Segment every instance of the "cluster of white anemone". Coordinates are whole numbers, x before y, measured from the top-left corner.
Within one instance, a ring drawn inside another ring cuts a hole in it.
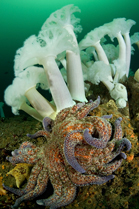
[[[25,41],[23,47],[17,50],[14,62],[15,62],[14,67],[15,77],[12,84],[5,90],[4,98],[6,103],[12,107],[12,112],[15,114],[19,114],[19,110],[23,110],[33,117],[40,121],[46,116],[54,119],[58,112],[63,109],[74,105],[75,101],[86,102],[84,81],[88,80],[93,83],[98,84],[101,80],[108,89],[112,98],[116,100],[118,107],[126,107],[127,93],[125,86],[119,82],[124,80],[128,75],[129,71],[131,52],[131,46],[129,34],[131,26],[136,23],[132,20],[126,20],[123,18],[114,19],[112,22],[95,29],[86,35],[84,39],[78,44],[76,37],[76,34],[82,31],[81,25],[79,25],[80,19],[75,17],[73,13],[80,12],[79,8],[72,4],[64,7],[52,13],[43,25],[38,35],[32,35]],[[112,47],[109,47],[111,51],[103,49],[104,44],[100,45],[106,34],[112,39],[116,37],[118,41],[118,57],[110,63],[110,59],[109,58],[113,52]],[[49,101],[41,95],[37,89],[39,87],[45,90],[50,90],[52,96],[53,102]],[[64,67],[60,70],[58,66],[59,61]],[[90,54],[92,54],[95,60],[90,59]],[[39,63],[39,67],[35,66]]]

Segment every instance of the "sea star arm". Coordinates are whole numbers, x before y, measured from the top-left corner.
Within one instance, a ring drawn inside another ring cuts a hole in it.
[[[65,171],[63,175],[63,169],[62,168],[61,175],[60,175],[59,176],[60,172],[56,173],[51,172],[51,182],[53,186],[54,190],[54,194],[48,198],[46,199],[41,199],[36,201],[38,205],[49,206],[50,206],[51,209],[55,209],[55,208],[64,206],[70,203],[74,200],[76,192],[76,186],[73,185],[69,179],[70,178],[66,178],[65,177]],[[65,178],[66,180],[67,181],[69,181],[65,184],[61,178],[61,176],[62,174],[64,179]]]
[[[117,155],[118,157],[119,155],[118,160],[122,159],[126,159],[126,154],[124,153],[122,153],[123,148],[125,147],[128,152],[131,148],[131,143],[128,139],[124,138],[119,141],[118,141],[115,139],[114,139],[109,142],[108,143],[106,148],[104,149],[106,150],[100,150],[100,154],[98,151],[97,153],[99,157],[97,160],[99,161],[96,164],[95,159],[93,153],[94,150],[90,150],[90,154],[92,154],[92,160],[92,164],[94,164],[98,166],[97,169],[99,170],[100,168],[99,166],[101,165],[105,165],[116,162],[115,159],[117,159]]]
[[[88,115],[90,111],[91,111],[97,107],[98,107],[98,106],[100,103],[100,98],[98,95],[97,101],[96,99],[93,103],[92,101],[84,105],[80,108],[79,107],[79,111],[77,111],[76,116],[78,120],[79,118],[79,120],[83,118]]]
[[[83,103],[78,103],[72,107],[70,111],[72,114],[76,113],[77,110],[81,110],[79,109],[85,105],[85,102],[81,102]]]
[[[46,206],[50,206],[51,209],[64,206],[72,202],[75,197],[76,190],[76,186],[73,185],[68,176],[67,172],[63,163],[64,163],[61,157],[62,157],[60,154],[60,148],[54,145],[53,147],[55,147],[49,154],[49,163],[48,167],[50,174],[50,180],[53,186],[54,190],[54,194],[47,199],[37,200],[37,204]]]
[[[56,172],[51,171],[50,175],[50,179],[51,183],[53,186],[54,192],[49,198],[45,199],[41,199],[36,201],[38,205],[49,206],[50,206],[56,202],[60,197],[62,194],[62,190],[63,188],[62,183],[60,179],[59,174],[60,173]]]
[[[76,193],[76,187],[71,181],[69,178],[67,171],[64,166],[63,163],[61,163],[57,166],[59,174],[63,187],[62,192],[62,194],[58,200],[52,205],[51,206],[50,208],[53,209],[55,208],[64,206],[70,203],[74,200]]]
[[[95,128],[95,129],[99,136],[99,138],[93,137],[92,134],[89,133],[89,129],[87,128],[85,129],[84,134],[84,138],[86,142],[92,146],[93,146],[100,149],[101,148],[107,147],[106,146],[106,145],[109,140],[111,136],[111,126],[109,122],[104,119],[99,117],[89,117],[88,120],[92,123]]]
[[[62,196],[57,194],[57,191],[59,194],[58,188],[57,188],[55,192],[51,197],[47,199],[43,199],[39,200],[36,201],[38,205],[46,206],[50,206],[50,209],[55,209],[55,208],[64,206],[70,203],[74,200],[76,192],[76,186],[73,185],[72,187],[70,186],[64,187],[64,192]],[[56,185],[58,186],[58,184]],[[61,191],[61,188],[60,189]]]
[[[7,190],[19,196],[21,196],[29,192],[34,189],[37,181],[38,176],[40,172],[40,170],[42,170],[41,166],[43,165],[35,165],[32,169],[31,174],[27,183],[26,187],[23,189],[17,189],[9,187],[3,184],[3,187]]]
[[[112,118],[113,115],[111,114],[109,115],[105,115],[101,116],[101,118],[108,119]]]
[[[48,167],[49,177],[54,190],[53,196],[52,194],[49,198],[45,199],[43,199],[37,200],[37,204],[46,206],[50,206],[56,202],[60,197],[62,195],[62,191],[63,187],[62,182],[59,175],[60,171],[61,170],[58,170],[59,167],[61,162],[60,161],[60,157],[59,146],[58,148],[55,142],[50,149],[48,156],[46,159],[47,162],[48,160]]]
[[[16,156],[20,154],[20,155],[23,154],[29,154],[26,152],[30,149],[29,148],[33,150],[33,149],[37,149],[37,146],[30,142],[26,141],[24,142],[20,145],[19,149],[15,149],[15,150],[11,152],[12,156]]]
[[[54,122],[51,118],[47,117],[46,116],[43,120],[43,127],[45,131],[50,132],[52,131],[52,127]]]
[[[77,171],[81,173],[85,173],[86,172],[80,165],[76,159],[74,153],[75,147],[77,144],[78,143],[82,140],[82,135],[79,133],[83,131],[81,130],[73,130],[75,131],[71,131],[66,137],[64,143],[64,151],[65,157],[68,163]]]
[[[43,194],[46,189],[46,188],[48,181],[48,173],[46,167],[43,167],[43,171],[42,169],[39,175],[37,180],[37,184],[33,190],[32,190],[28,193],[24,195],[17,199],[15,203],[12,207],[12,209],[14,209],[18,208],[20,204],[24,201],[33,199],[42,194]]]
[[[25,163],[34,164],[39,160],[38,153],[43,156],[43,150],[40,149],[42,148],[37,147],[31,143],[25,142],[23,142],[20,147],[19,149],[15,149],[11,154],[12,154],[12,157],[6,157],[6,159],[12,163],[16,164],[17,163]]]
[[[105,176],[104,175],[112,174],[121,164],[123,159],[126,159],[126,154],[122,152],[123,147],[126,146],[126,148],[130,146],[130,141],[128,146],[128,140],[121,140],[121,143],[118,142],[118,145],[116,139],[114,139],[108,143],[106,147],[107,148],[101,149],[90,148],[90,146],[86,144],[87,145],[80,145],[76,146],[75,151],[75,156],[78,161],[78,162],[86,171],[87,174],[89,172],[87,171],[95,172],[97,171],[99,175]],[[116,143],[116,147],[115,146]]]
[[[131,142],[126,138],[124,138],[122,139],[116,143],[116,146],[118,150],[122,150],[124,147],[125,145],[126,147],[126,151],[129,151],[130,150],[132,145],[131,146]]]
[[[122,128],[120,122],[121,124],[122,118],[120,117],[116,119],[115,124],[115,128],[114,137],[112,137],[118,140],[121,140],[122,138]]]
[[[49,132],[44,130],[41,130],[39,131],[34,134],[28,134],[26,135],[32,139],[44,136],[47,140],[48,137],[50,137],[50,133]]]
[[[92,174],[90,175],[86,175],[73,171],[72,167],[71,169],[70,167],[69,175],[72,182],[77,186],[83,186],[88,185],[97,184],[99,185],[104,183],[114,178],[114,175],[102,176]]]
[[[20,145],[20,146],[18,150],[21,150],[27,148],[33,148],[31,149],[37,148],[37,146],[30,142],[26,141],[24,142]]]
[[[69,204],[75,199],[76,191],[76,186],[72,184],[73,185],[68,184],[70,185],[64,186],[64,192],[63,194],[58,200],[55,204],[51,205],[50,209],[54,209],[58,207],[58,208],[64,206],[68,205]]]
[[[120,153],[118,156],[119,159],[116,160],[116,159],[111,162],[111,163],[106,164],[102,165],[104,166],[98,167],[99,171],[99,175],[107,175],[111,174],[115,171],[120,167],[123,160],[124,159],[126,159],[126,154],[124,153]]]

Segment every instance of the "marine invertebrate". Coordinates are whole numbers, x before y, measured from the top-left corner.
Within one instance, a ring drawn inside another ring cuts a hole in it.
[[[37,68],[39,74],[43,75],[45,71],[48,87],[52,96],[53,106],[36,92],[35,83],[33,88],[27,89],[25,88],[23,92],[19,94],[16,92],[17,95],[14,100],[10,94],[5,98],[6,103],[12,106],[12,112],[16,115],[19,109],[21,109],[25,111],[38,120],[42,121],[42,118],[47,116],[54,119],[57,113],[64,108],[71,107],[75,104],[75,101],[83,102],[87,102],[85,95],[85,87],[88,91],[88,87],[83,81],[89,81],[95,84],[99,84],[102,81],[109,91],[112,98],[116,100],[116,104],[120,108],[126,107],[127,95],[126,87],[119,82],[126,80],[124,79],[128,77],[130,62],[131,50],[131,46],[129,34],[130,29],[135,23],[135,21],[129,19],[121,18],[114,19],[113,21],[97,28],[88,33],[83,40],[81,40],[78,46],[76,35],[83,30],[80,24],[79,25],[80,19],[75,17],[74,12],[80,12],[79,7],[69,4],[54,12],[47,18],[37,36],[36,35],[32,35],[26,40],[21,48],[17,50],[15,57],[14,72],[16,77],[20,77],[24,80],[28,77],[24,76],[29,67],[38,64],[43,65],[43,68]],[[103,47],[106,39],[103,36],[108,35],[112,41],[116,37],[118,41],[118,48],[111,44],[111,46]],[[66,71],[60,70],[56,60],[60,60]],[[83,65],[81,62],[80,54],[85,55],[82,59],[84,63]],[[104,53],[110,51],[114,51],[113,56],[108,56],[112,53]],[[91,53],[94,57],[94,61],[92,60],[92,56],[86,56]],[[28,87],[32,86],[31,78]],[[29,101],[34,108],[28,105]],[[79,50],[83,50],[87,48],[86,52]],[[33,74],[37,74],[35,70]],[[116,57],[115,54],[115,49],[116,51]]]
[[[74,44],[77,48],[78,49],[76,53],[72,50],[68,49],[67,51],[66,49],[67,69],[67,74],[68,74],[67,78],[68,86],[72,99],[83,102],[86,101],[87,101],[85,97],[84,90],[84,86],[82,70],[80,55],[80,52],[78,47],[78,43],[76,37],[77,33],[79,33],[83,30],[82,29],[81,25],[79,25],[80,19],[75,17],[76,16],[72,13],[79,12],[80,12],[80,9],[72,4],[68,5],[67,5],[56,11],[51,14],[44,23],[41,29],[43,30],[47,30],[50,27],[55,26],[53,25],[60,27],[65,28],[68,32],[73,38],[74,42]],[[78,76],[78,80],[77,78]]]
[[[47,117],[43,121],[44,130],[41,130],[34,134],[27,134],[31,138],[36,138],[43,135],[47,140],[46,145],[41,147],[37,147],[33,144],[29,142],[25,142],[21,144],[20,148],[13,151],[12,156],[6,158],[12,163],[28,163],[34,165],[26,187],[22,190],[11,188],[5,185],[4,188],[20,196],[16,201],[12,208],[17,208],[21,202],[35,198],[43,193],[47,186],[48,180],[49,178],[54,189],[54,194],[47,199],[37,200],[37,204],[48,206],[52,209],[67,205],[74,200],[77,186],[84,186],[90,184],[102,184],[114,178],[113,172],[122,164],[122,160],[126,158],[126,154],[122,152],[123,148],[126,147],[126,150],[130,150],[131,144],[129,140],[125,138],[122,138],[122,131],[120,123],[123,118],[118,118],[115,122],[115,133],[111,140],[110,140],[112,132],[111,125],[107,120],[107,119],[112,117],[112,115],[105,115],[101,117],[92,116],[88,116],[90,111],[98,106],[100,101],[99,97],[95,102],[91,101],[87,104],[79,103],[72,107],[61,110],[57,115],[55,121]]]
[[[36,88],[40,87],[45,90],[48,89],[48,84],[46,79],[45,78],[45,73],[43,68],[39,67],[31,66],[26,69],[26,70],[21,72],[18,76],[19,77],[15,77],[12,84],[8,86],[8,87],[5,91],[4,98],[7,104],[12,106],[12,112],[16,114],[19,114],[17,110],[22,109],[26,112],[31,115],[35,118],[41,121],[42,121],[43,118],[47,116],[51,117],[53,116],[50,116],[55,114],[55,110],[54,112],[55,107],[51,105],[50,104],[37,90]],[[31,103],[31,104],[34,108],[30,109],[32,108],[26,103]]]
[[[126,106],[127,96],[127,92],[126,87],[122,84],[119,82],[124,81],[127,76],[128,78],[130,64],[131,50],[131,46],[129,34],[130,29],[135,23],[135,21],[131,20],[127,20],[124,18],[117,18],[112,21],[112,22],[104,24],[104,25],[94,29],[85,36],[83,40],[80,41],[79,46],[81,50],[85,49],[92,46],[95,48],[99,61],[97,61],[89,67],[89,80],[93,82],[91,83],[97,84],[101,81],[106,86],[109,91],[112,98],[116,100],[116,103],[119,108],[122,108]],[[119,55],[117,59],[112,61],[112,63],[109,63],[109,61],[103,48],[100,43],[100,39],[102,39],[106,34],[110,37],[113,42],[113,37],[116,37],[118,41],[119,45]],[[103,69],[105,69],[106,74],[105,75]],[[96,75],[97,73],[97,76],[93,76]]]
[[[119,45],[119,55],[118,59],[114,61],[114,64],[116,68],[117,72],[116,78],[113,80],[118,81],[121,79],[121,80],[125,80],[125,76],[128,77],[130,64],[131,52],[131,46],[129,34],[131,27],[136,23],[135,21],[130,19],[126,20],[125,18],[119,18],[115,19],[110,23],[105,24],[106,28],[107,26],[109,31],[108,34],[113,41],[114,36],[115,37],[116,37],[118,41]]]
[[[46,100],[43,100],[43,105],[39,98],[39,97],[43,98],[37,92],[35,87],[28,90],[26,89],[20,94],[20,98],[25,93],[25,97],[29,100],[32,106],[31,100],[33,102],[33,106],[38,113],[38,115],[34,113],[33,117],[38,118],[36,119],[41,120],[40,114],[43,118],[47,116],[54,118],[57,113],[61,110],[67,107],[73,106],[75,104],[73,100],[74,99],[82,102],[87,101],[85,97],[84,84],[82,71],[79,50],[76,38],[73,29],[77,32],[81,31],[81,26],[78,25],[79,21],[80,20],[73,15],[74,12],[80,12],[79,8],[73,5],[67,5],[61,9],[51,14],[44,24],[38,35],[38,36],[33,35],[28,38],[24,43],[23,47],[17,50],[15,58],[15,62],[14,69],[16,78],[19,77],[23,80],[25,80],[25,76],[28,67],[37,64],[43,65],[42,70],[46,73],[45,78],[47,82],[54,102],[56,107],[54,112],[52,106],[47,102],[45,106]],[[67,66],[68,74],[67,78],[68,82],[68,88],[64,80],[55,60],[62,52],[67,51]],[[6,102],[13,107],[13,102],[12,105],[9,99],[10,95],[6,96]],[[32,86],[31,78],[30,80],[29,87]],[[21,105],[17,103],[16,105],[21,109]],[[38,68],[38,73],[43,74]],[[34,69],[33,75],[37,74]],[[29,113],[30,109],[28,108],[27,112]],[[34,96],[36,99],[34,103]],[[20,73],[24,71],[24,74]],[[78,81],[76,78],[78,75]],[[15,111],[12,112],[15,113]]]
[[[50,27],[46,30],[40,31],[38,37],[34,36],[34,35],[29,37],[24,43],[24,46],[18,50],[15,59],[15,72],[18,76],[20,72],[22,72],[24,68],[35,64],[39,64],[43,65],[46,76],[46,80],[48,81],[48,85],[55,103],[58,111],[66,107],[72,106],[74,103],[72,100],[70,93],[66,85],[60,72],[56,62],[55,59],[58,54],[68,49],[75,51],[76,51],[76,47],[74,47],[74,42],[72,37],[64,28],[54,27]]]

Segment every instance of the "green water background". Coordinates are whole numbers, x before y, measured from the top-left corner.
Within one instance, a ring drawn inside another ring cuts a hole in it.
[[[77,17],[81,18],[81,24],[83,28],[82,33],[78,35],[78,42],[83,38],[85,34],[89,32],[93,29],[113,20],[114,18],[123,17],[134,20],[138,23],[131,29],[131,35],[135,32],[139,32],[139,0],[76,0],[72,1],[68,0],[8,0],[0,0],[0,101],[3,101],[4,90],[7,86],[11,84],[14,77],[13,64],[15,53],[18,48],[22,47],[24,40],[28,38],[29,36],[34,34],[37,35],[42,25],[52,12],[64,6],[69,4],[73,4],[77,6],[81,9],[81,13],[76,13]],[[134,56],[132,56],[131,68],[135,71],[139,66],[139,51],[135,45],[136,52]],[[4,109],[6,116],[10,115],[11,110],[5,105]]]

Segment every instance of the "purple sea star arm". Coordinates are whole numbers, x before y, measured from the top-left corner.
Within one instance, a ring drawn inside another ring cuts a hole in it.
[[[37,149],[37,146],[36,146],[30,142],[26,141],[27,142],[23,142],[20,146],[19,149],[15,149],[15,150],[11,152],[12,156],[15,156],[21,154],[27,154],[28,150],[30,149],[34,150],[32,149]]]
[[[86,175],[79,173],[75,172],[70,169],[70,178],[73,183],[77,186],[83,186],[93,184],[97,184],[99,185],[104,183],[114,178],[114,175],[102,176],[96,175],[90,174],[92,175]]]
[[[6,161],[7,160],[12,163],[15,164],[20,163],[24,163],[35,164],[38,160],[36,155],[36,157],[31,155],[30,157],[27,153],[26,155],[18,155],[11,157],[6,157]]]
[[[32,143],[27,141],[26,141],[24,142],[20,145],[20,146],[18,150],[20,150],[26,148],[32,148],[33,149],[38,147],[36,146]]]
[[[89,133],[89,129],[87,128],[85,129],[84,134],[84,138],[86,142],[92,146],[93,146],[100,149],[101,148],[107,147],[106,146],[106,145],[110,138],[111,134],[111,126],[105,119],[97,117],[91,117],[90,116],[89,121],[91,121],[94,126],[96,131],[99,135],[99,138],[94,137]]]
[[[52,131],[52,126],[54,122],[51,118],[47,117],[46,116],[43,120],[43,127],[45,131],[50,132]]]
[[[122,118],[120,117],[116,119],[115,123],[115,127],[114,138],[118,140],[121,140],[122,138],[122,128],[120,122],[121,124]]]
[[[23,142],[20,147],[19,149],[14,149],[16,150],[12,151],[12,157],[8,157],[7,155],[6,159],[10,162],[15,164],[18,163],[26,163],[33,164],[37,162],[39,160],[38,153],[42,154],[43,157],[43,150],[39,150],[41,149],[38,147],[37,147],[31,143],[25,142]]]
[[[58,208],[69,204],[75,199],[76,191],[76,186],[74,185],[71,186],[70,184],[68,187],[68,185],[64,187],[64,191],[63,195],[59,198],[57,202],[50,207],[50,209],[54,209],[58,207]]]
[[[17,199],[15,203],[12,207],[12,209],[14,209],[18,208],[21,203],[22,202],[26,200],[28,200],[33,199],[42,194],[43,194],[46,189],[46,188],[48,181],[48,172],[47,174],[46,170],[47,172],[46,167],[44,167],[43,170],[42,169],[38,177],[36,186],[35,187],[35,188],[28,193],[24,195]]]
[[[98,106],[100,103],[100,97],[98,96],[97,100],[93,101],[95,102],[90,102],[81,107],[77,113],[76,114],[77,119],[79,119],[79,120],[83,118],[88,115],[90,111],[91,111],[97,107],[98,107]]]
[[[37,204],[46,206],[50,206],[51,209],[61,207],[66,205],[73,201],[73,200],[75,197],[76,190],[76,186],[72,184],[72,183],[69,178],[67,171],[66,172],[65,167],[61,161],[61,158],[57,158],[60,156],[60,150],[58,146],[53,145],[55,146],[55,149],[54,149],[50,152],[49,159],[51,159],[50,164],[49,166],[52,167],[50,174],[50,180],[53,186],[54,190],[54,194],[48,198],[46,199],[39,200],[38,199]],[[56,159],[58,160],[55,160]]]
[[[117,142],[118,149],[122,150],[124,147],[125,145],[126,147],[126,151],[129,151],[130,150],[132,146],[130,141],[126,138],[125,138],[121,139],[121,140]]]
[[[86,172],[79,164],[76,159],[74,155],[74,152],[76,144],[80,142],[79,141],[77,137],[75,138],[74,139],[72,135],[75,133],[82,132],[82,130],[77,130],[70,132],[66,137],[64,143],[64,151],[65,157],[69,164],[77,171],[81,173],[85,173]]]
[[[55,148],[50,151],[52,152],[49,152],[49,157],[45,160],[49,160],[50,164],[48,165],[49,175],[50,180],[52,185],[53,185],[54,192],[49,198],[45,199],[43,199],[37,200],[37,204],[39,205],[50,206],[55,203],[56,203],[56,202],[62,195],[63,190],[63,186],[62,182],[60,178],[60,173],[58,169],[62,166],[61,165],[60,160],[58,160],[59,158],[58,157],[60,153],[59,152],[59,147],[58,149],[55,143],[54,146],[51,147]],[[55,159],[55,158],[57,158],[57,162]]]
[[[62,190],[63,186],[59,176],[59,173],[51,172],[50,179],[51,183],[53,186],[54,191],[53,196],[52,194],[49,198],[45,199],[41,199],[36,201],[38,205],[49,206],[55,203],[59,198],[62,194]],[[55,176],[55,178],[52,177]]]
[[[101,116],[101,118],[108,119],[112,118],[113,115],[111,114],[109,115],[105,115]]]
[[[50,138],[50,133],[49,132],[44,130],[41,130],[39,131],[34,134],[28,134],[26,135],[32,139],[37,138],[43,136],[47,139],[49,136]]]
[[[85,102],[81,103],[78,103],[72,107],[71,112],[73,115],[75,113],[82,108],[85,104]]]
[[[52,178],[51,179],[52,181],[50,182],[53,184],[54,188],[54,194],[47,199],[43,199],[39,200],[36,201],[38,205],[49,206],[50,206],[50,209],[53,209],[61,207],[66,205],[70,203],[74,200],[76,193],[76,186],[72,184],[68,177],[65,181],[69,181],[68,182],[64,182],[59,175],[58,173],[56,174],[54,174],[54,176],[56,176],[56,178],[52,180]],[[61,177],[63,173],[64,172],[61,172]],[[63,176],[65,177],[65,171]],[[50,174],[53,175],[53,172]],[[63,168],[62,171],[64,171]],[[60,181],[62,180],[62,182]]]
[[[103,164],[105,165],[103,166],[102,167],[99,171],[99,174],[102,175],[107,175],[112,173],[118,169],[120,167],[123,160],[124,159],[126,159],[126,154],[124,153],[120,153],[118,156],[117,154],[118,158],[119,159],[113,159],[113,161],[107,164]]]
[[[9,187],[3,184],[3,187],[7,190],[19,196],[21,196],[29,192],[35,188],[37,180],[39,174],[42,169],[42,165],[39,166],[38,164],[36,165],[32,168],[31,174],[27,183],[26,187],[23,189],[17,189]]]
[[[70,203],[74,200],[76,193],[76,186],[70,181],[69,176],[66,170],[65,169],[64,165],[61,163],[59,166],[61,172],[59,172],[59,175],[62,182],[63,188],[62,194],[58,200],[52,205],[51,206],[50,208],[53,209],[55,208],[64,206]]]
[[[104,166],[102,167],[107,166],[111,165],[109,166],[111,166],[113,162],[113,164],[115,167],[114,162],[115,164],[116,160],[120,160],[120,158],[122,159],[126,159],[126,154],[122,152],[122,151],[124,147],[124,146],[128,146],[128,142],[129,144],[129,149],[130,147],[130,142],[127,141],[129,140],[125,140],[123,139],[119,142],[118,142],[114,139],[110,141],[107,147],[109,149],[104,151],[108,153],[107,154],[104,159],[104,155],[100,156],[99,154],[99,157],[103,163]],[[100,165],[101,164],[97,163],[97,170],[100,170]],[[118,155],[118,159],[117,157]]]

